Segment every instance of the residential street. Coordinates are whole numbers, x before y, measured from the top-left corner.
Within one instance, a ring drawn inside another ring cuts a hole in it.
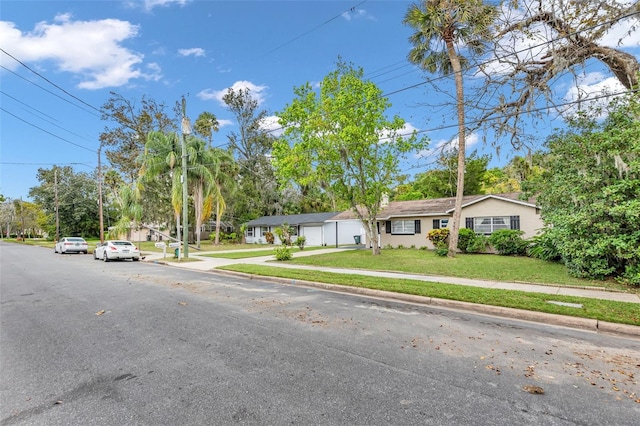
[[[640,340],[378,299],[139,262],[100,262],[87,255],[59,255],[48,249],[0,242],[0,425],[206,425],[246,424],[351,425],[525,425],[635,425],[640,417]]]

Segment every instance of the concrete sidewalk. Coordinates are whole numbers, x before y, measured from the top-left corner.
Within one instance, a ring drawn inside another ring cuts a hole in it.
[[[189,257],[198,261],[180,262],[174,261],[166,263],[172,266],[182,268],[203,271],[210,271],[218,267],[236,264],[265,264],[269,266],[296,269],[316,270],[326,272],[361,275],[379,277],[407,279],[429,282],[434,282],[496,289],[515,290],[555,295],[582,297],[640,304],[640,295],[636,294],[585,288],[574,288],[563,286],[545,285],[525,283],[506,282],[450,277],[392,272],[335,268],[302,265],[290,264],[282,262],[274,262],[275,258],[273,255],[268,256],[237,259],[231,259],[208,257],[207,254],[236,252],[245,250],[232,250],[226,251],[190,253]],[[343,248],[330,248],[326,249],[296,252],[294,257],[310,256],[347,250]],[[146,256],[145,261],[150,262],[160,262],[164,259],[162,253],[154,253]],[[256,250],[264,250],[264,247]]]

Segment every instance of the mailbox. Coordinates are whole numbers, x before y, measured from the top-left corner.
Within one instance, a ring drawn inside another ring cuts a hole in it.
[[[172,248],[177,248],[181,247],[182,244],[179,242],[172,242],[174,243],[169,243],[169,247]]]
[[[163,242],[156,242],[155,245],[156,248],[162,248],[162,249],[166,248],[166,244]]]

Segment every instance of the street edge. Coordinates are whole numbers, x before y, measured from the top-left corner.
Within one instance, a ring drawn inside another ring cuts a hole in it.
[[[286,278],[274,277],[222,270],[211,270],[212,273],[274,282],[282,284],[311,287],[342,293],[347,293],[392,300],[422,305],[429,305],[444,308],[463,310],[476,313],[534,322],[566,327],[571,328],[640,339],[640,327],[632,325],[613,323],[592,319],[509,308],[458,301],[406,294],[370,289]]]

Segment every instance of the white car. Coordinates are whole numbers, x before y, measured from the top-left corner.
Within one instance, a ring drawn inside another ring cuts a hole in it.
[[[68,253],[81,253],[88,254],[88,245],[86,241],[82,238],[78,237],[65,237],[56,242],[54,249],[54,253],[59,253],[63,254]]]
[[[130,259],[137,262],[140,258],[140,250],[132,242],[124,240],[109,240],[111,241],[106,241],[102,244],[98,244],[94,252],[94,259],[96,260],[101,259],[106,262],[119,259]]]

